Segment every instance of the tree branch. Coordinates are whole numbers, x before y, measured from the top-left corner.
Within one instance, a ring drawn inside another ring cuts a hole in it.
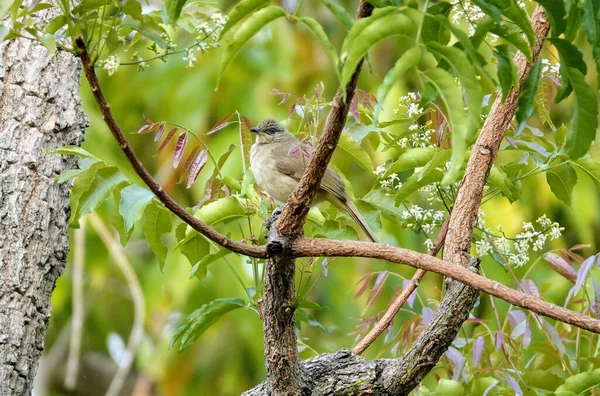
[[[381,319],[375,324],[371,330],[353,349],[353,353],[360,355],[390,326],[394,318],[402,306],[409,298],[416,289],[427,271],[418,269],[402,292],[396,298],[390,305]],[[434,257],[438,254],[444,244],[447,232],[450,217],[447,217],[441,227],[433,246],[430,250],[428,254]]]
[[[349,83],[344,87],[339,88],[332,102],[332,107],[328,115],[326,123],[318,144],[309,161],[307,168],[283,210],[277,225],[279,234],[296,236],[301,234],[305,219],[339,139],[345,125],[349,108],[348,104],[354,95],[358,79],[364,59],[361,59]],[[373,6],[365,1],[361,0],[357,12],[357,19],[370,16],[373,10]]]
[[[79,49],[84,71],[94,97],[101,111],[103,119],[137,174],[148,187],[165,206],[167,208],[194,229],[212,241],[236,253],[246,255],[251,257],[266,258],[266,250],[264,246],[255,246],[249,245],[232,240],[199,220],[189,213],[170,196],[163,189],[146,169],[130,146],[120,127],[114,118],[111,111],[110,106],[107,102],[100,88],[97,76],[82,38],[78,36],[76,43]]]

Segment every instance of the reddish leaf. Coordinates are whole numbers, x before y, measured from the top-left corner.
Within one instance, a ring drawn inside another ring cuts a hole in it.
[[[579,244],[575,245],[568,249],[571,251],[578,250],[582,250],[586,248],[588,248],[592,245],[586,244]]]
[[[164,132],[166,124],[164,123],[162,123],[158,129],[156,133],[154,138],[154,142],[157,142],[162,136]]]
[[[145,125],[139,128],[137,132],[139,134],[146,134],[153,131],[155,129],[160,125],[154,123],[152,124]]]
[[[377,277],[370,294],[365,308],[367,308],[375,302],[375,301],[379,296],[383,290],[383,287],[388,276],[388,272],[387,271],[383,271]]]
[[[158,152],[160,152],[170,141],[173,137],[175,133],[177,130],[177,128],[174,128],[170,130],[165,139],[161,144],[158,149]]]
[[[183,155],[188,138],[186,133],[182,132],[179,136],[176,143],[175,148],[173,159],[173,168],[177,168],[183,156]]]
[[[285,91],[277,89],[274,88],[271,92],[272,95],[281,95],[288,94]]]
[[[577,273],[571,265],[565,260],[561,257],[553,253],[545,253],[544,257],[548,262],[553,270],[564,277],[568,280],[574,283],[577,278]]]
[[[355,93],[351,101],[349,110],[352,115],[357,123],[360,123],[360,116],[358,110],[358,95],[359,94]]]
[[[144,115],[143,116],[144,120],[149,124],[155,123],[148,117],[149,116]]]
[[[525,279],[520,282],[520,285],[524,292],[528,294],[532,295],[536,297],[540,297],[540,292],[538,288],[535,283],[531,280],[529,279]]]
[[[207,150],[203,150],[196,154],[189,171],[188,174],[186,188],[190,188],[205,165],[208,158]]]
[[[246,117],[242,115],[242,119],[244,123],[244,124],[249,131],[252,127],[252,125],[249,119]]]
[[[315,96],[319,99],[320,99],[322,94],[324,90],[324,84],[322,81],[318,83],[315,88]]]
[[[476,368],[479,364],[484,349],[485,343],[484,337],[483,336],[479,336],[475,341],[473,344],[472,353],[472,366]]]
[[[283,104],[289,97],[291,95],[287,93],[285,94],[284,94],[282,98],[278,104],[279,105]]]
[[[566,254],[578,262],[581,263],[584,261],[584,258],[578,254],[573,252],[569,250],[564,250],[565,255]]]
[[[354,299],[358,299],[364,292],[368,286],[373,276],[373,273],[368,273],[368,274],[362,277],[357,283],[357,284],[362,282],[362,283],[359,289],[356,294],[355,293]]]
[[[600,286],[596,281],[596,280],[592,278],[594,291],[594,298],[590,308],[596,317],[596,318],[600,318]]]
[[[233,122],[227,122],[231,119],[235,113],[232,113],[228,115],[219,120],[207,133],[207,134],[211,134],[216,132],[224,128],[232,123]]]
[[[290,112],[289,110],[288,118],[292,116],[293,115],[295,111],[296,103],[294,103],[291,107]]]
[[[178,179],[178,183],[181,183],[186,177],[187,172],[188,172],[197,153],[199,152],[200,148],[199,146],[196,146],[189,155],[181,172],[181,175],[179,181]]]
[[[501,331],[497,331],[494,338],[494,345],[497,352],[503,345],[504,344],[503,335]]]

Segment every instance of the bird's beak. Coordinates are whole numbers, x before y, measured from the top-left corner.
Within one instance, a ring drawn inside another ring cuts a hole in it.
[[[250,128],[250,131],[256,133],[257,133],[261,130],[257,127],[252,127],[254,128]]]

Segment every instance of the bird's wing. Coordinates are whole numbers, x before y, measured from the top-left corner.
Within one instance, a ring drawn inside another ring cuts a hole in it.
[[[308,165],[309,159],[304,155],[303,150],[310,155],[312,152],[312,147],[305,145],[302,146],[302,150],[291,150],[298,152],[290,153],[290,146],[278,145],[272,154],[274,158],[283,159],[276,161],[277,170],[299,181]],[[332,169],[328,167],[320,184],[320,188],[332,194],[344,202],[348,200],[345,191],[345,186],[340,176]]]

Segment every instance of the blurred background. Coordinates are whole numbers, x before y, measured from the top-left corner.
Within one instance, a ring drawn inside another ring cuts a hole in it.
[[[236,395],[265,380],[261,318],[251,309],[239,309],[219,320],[185,350],[169,349],[169,342],[180,322],[197,308],[217,298],[246,298],[247,293],[224,260],[212,263],[204,280],[187,276],[191,266],[184,256],[171,248],[162,273],[138,226],[124,249],[123,263],[118,264],[108,251],[120,248],[118,235],[109,223],[116,210],[110,198],[71,238],[71,255],[52,297],[53,310],[35,391],[35,395],[105,395],[135,324],[136,309],[131,290],[139,283],[142,307],[141,340],[122,394],[147,395]],[[181,124],[200,136],[217,159],[232,144],[237,146],[223,172],[240,181],[244,173],[237,124],[213,134],[204,135],[221,118],[238,110],[254,124],[269,116],[299,126],[299,114],[290,114],[293,98],[279,105],[283,95],[272,95],[274,88],[298,97],[312,97],[317,84],[324,82],[323,98],[330,101],[337,88],[337,78],[321,46],[303,26],[281,19],[272,23],[249,42],[225,72],[217,91],[216,80],[221,64],[222,49],[215,49],[199,57],[196,65],[188,69],[181,55],[172,56],[168,62],[156,61],[143,73],[134,66],[121,66],[113,76],[99,72],[104,93],[124,131],[134,133],[145,123],[142,116]],[[301,322],[301,358],[352,347],[357,339],[381,312],[414,271],[409,267],[372,260],[337,258],[328,262],[325,277],[319,259],[314,266],[308,298],[325,308],[310,311],[321,326]],[[513,204],[499,195],[484,205],[488,227],[494,229],[500,224],[508,236],[517,234],[525,221],[533,221],[544,214],[564,227],[563,236],[532,255],[529,264],[514,270],[519,279],[527,270],[546,300],[562,305],[572,284],[539,259],[544,252],[580,244],[588,245],[576,253],[585,258],[599,251],[599,193],[593,182],[581,173],[573,194],[573,208],[558,201],[548,188],[543,173],[524,181],[523,196]],[[165,189],[185,207],[194,207],[203,198],[205,182],[213,171],[208,165],[190,190],[177,183],[180,174],[171,165],[173,149],[158,150],[150,135],[127,135],[138,156]],[[417,333],[422,326],[416,321],[425,306],[434,310],[442,295],[442,278],[428,273],[418,290],[419,298],[400,312],[391,331],[370,347],[363,355],[368,358],[394,357],[409,345],[415,334],[405,335],[409,324]],[[91,121],[83,147],[107,162],[120,168],[127,176],[141,185],[105,125],[85,81],[82,82],[83,106]],[[358,86],[374,95],[385,74],[406,47],[401,39],[386,40],[371,51]],[[83,297],[79,311],[84,317],[80,350],[81,359],[76,389],[67,392],[64,385],[74,307],[73,282],[83,282]],[[306,0],[300,5],[294,0],[284,0],[283,8],[317,19],[338,49],[346,33],[343,27],[320,1]],[[381,242],[425,252],[424,237],[387,217],[369,222],[380,231]],[[344,174],[354,195],[360,198],[372,189],[377,177],[338,152],[332,163]],[[497,329],[495,311],[504,322],[509,305],[483,295],[473,315],[492,330]],[[513,276],[489,255],[481,261],[486,276],[516,288]],[[383,119],[390,118],[400,96],[418,88],[409,80],[396,84],[384,105]],[[230,255],[228,260],[248,287],[254,283],[251,266],[246,258]],[[445,357],[423,383],[433,385],[441,377],[452,377],[452,363]],[[556,125],[571,119],[570,99],[550,108],[550,114]],[[396,155],[393,151],[367,150],[374,168]],[[78,251],[83,257],[83,280],[73,278],[73,262]],[[547,336],[534,325],[531,344],[547,343]],[[556,327],[568,350],[576,346],[568,339],[573,330]],[[590,71],[589,81],[596,80],[588,46],[581,40]],[[466,340],[481,324],[475,321],[466,325],[461,335]],[[94,224],[106,224],[110,239],[103,240]],[[340,1],[341,5],[353,14],[358,1]],[[221,228],[239,240],[243,236],[229,224]],[[499,356],[485,367],[510,366]],[[226,13],[235,2],[221,0],[217,6]],[[414,195],[410,201],[427,206],[426,196]],[[546,133],[548,128],[535,118],[530,123]],[[133,269],[134,281],[123,273],[123,267]],[[336,213],[330,206],[322,206],[324,212]],[[191,40],[183,34],[176,42]],[[368,212],[370,207],[363,203],[359,207]],[[310,264],[307,260],[299,260],[299,266]],[[597,146],[592,155],[600,160]],[[362,285],[365,292],[355,298]],[[307,232],[315,234],[310,223]],[[345,236],[356,237],[351,231]]]

